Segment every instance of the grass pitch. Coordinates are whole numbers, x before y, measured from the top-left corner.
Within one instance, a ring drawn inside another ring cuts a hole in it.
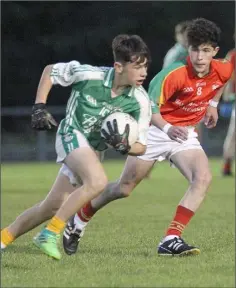
[[[183,234],[183,238],[191,244],[196,245],[201,249],[201,254],[195,257],[181,258],[168,258],[158,257],[156,250],[157,245],[161,239],[188,184],[177,169],[170,168],[168,163],[157,164],[150,180],[145,180],[140,184],[129,198],[113,202],[99,212],[89,224],[80,245],[80,251],[77,255],[69,256],[63,253],[62,261],[55,261],[42,254],[32,243],[32,237],[39,231],[42,226],[19,238],[2,254],[2,260],[1,287],[235,287],[235,193],[234,178],[222,178],[220,172],[220,160],[210,160],[213,173],[213,182],[205,201]],[[2,199],[1,204],[2,228],[14,220],[17,215],[27,208],[44,198],[53,183],[58,170],[59,166],[53,163],[39,163],[35,164],[2,164]],[[117,178],[122,170],[124,162],[108,162],[104,163],[109,179],[113,180]]]

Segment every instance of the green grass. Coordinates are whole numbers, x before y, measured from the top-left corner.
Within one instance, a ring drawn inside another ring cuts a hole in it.
[[[170,168],[168,163],[157,164],[151,179],[143,181],[129,198],[113,202],[98,213],[90,223],[82,240],[79,254],[70,257],[63,253],[62,261],[55,261],[42,254],[32,243],[32,238],[42,226],[16,240],[2,255],[1,287],[235,287],[235,191],[233,178],[223,179],[220,174],[220,161],[212,159],[211,164],[214,178],[208,196],[184,233],[184,239],[191,244],[199,246],[202,252],[199,256],[184,258],[163,258],[157,256],[156,248],[174,213],[175,209],[187,186],[187,183],[177,169]],[[43,198],[53,183],[59,167],[55,164],[2,164],[2,227],[6,226],[22,211]],[[105,162],[105,167],[110,179],[116,179],[122,170],[123,162]]]

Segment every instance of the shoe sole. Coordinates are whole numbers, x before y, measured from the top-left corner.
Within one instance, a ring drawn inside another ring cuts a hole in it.
[[[38,248],[45,254],[49,257],[55,259],[56,260],[60,260],[61,258],[62,257],[57,257],[53,255],[48,253],[48,251],[47,251],[43,248],[42,248],[41,244],[40,246],[34,238],[33,241],[34,245]]]
[[[170,256],[174,257],[178,256],[176,257],[192,256],[199,255],[200,253],[200,249],[196,248],[186,251],[183,252],[179,254],[172,254],[162,253],[158,253],[159,256]]]

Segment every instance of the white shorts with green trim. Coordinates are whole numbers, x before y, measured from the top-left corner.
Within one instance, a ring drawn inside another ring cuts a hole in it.
[[[138,158],[147,161],[162,161],[166,159],[170,160],[173,155],[181,151],[195,149],[202,149],[202,147],[197,137],[199,137],[195,131],[195,127],[186,127],[189,132],[187,140],[180,143],[169,138],[168,135],[158,128],[152,125],[150,127],[148,132],[147,149],[145,154],[141,156],[138,156]]]
[[[57,155],[57,163],[63,162],[67,155],[74,150],[78,148],[85,147],[89,147],[92,149],[89,143],[85,137],[81,132],[77,130],[73,130],[73,132],[72,133],[68,133],[64,135],[57,134],[56,137],[56,142],[55,146]]]

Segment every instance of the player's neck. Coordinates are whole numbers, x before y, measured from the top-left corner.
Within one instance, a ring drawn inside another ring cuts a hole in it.
[[[199,78],[203,78],[204,77],[210,73],[210,67],[209,65],[208,70],[207,68],[204,72],[198,73],[198,72],[194,70],[195,75]]]
[[[128,85],[122,81],[122,78],[117,75],[115,75],[114,80],[112,86],[112,97],[115,97],[121,95],[124,91],[125,90],[130,86]]]

